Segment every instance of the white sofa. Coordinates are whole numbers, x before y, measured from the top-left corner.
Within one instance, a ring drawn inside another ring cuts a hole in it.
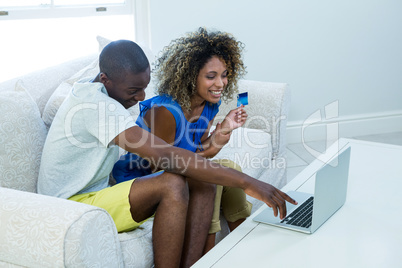
[[[74,81],[84,76],[95,75],[98,71],[96,54],[84,57],[4,82],[0,84],[0,267],[136,267],[149,267],[153,266],[152,237],[152,219],[136,230],[126,233],[118,233],[110,216],[106,211],[95,207],[58,198],[36,194],[36,186],[42,148],[47,134],[47,127]],[[249,104],[246,108],[249,115],[248,124],[234,133],[230,142],[217,157],[222,158],[229,158],[239,163],[245,173],[281,188],[286,182],[285,131],[290,95],[287,83],[272,83],[242,80],[239,88],[241,92],[248,91]],[[227,105],[223,104],[218,117],[226,114],[231,108],[236,106],[236,99]],[[258,201],[250,198],[255,210],[262,204]],[[147,90],[147,97],[154,96],[151,84]],[[134,115],[138,113],[138,106],[130,109]],[[224,229],[220,234],[225,235]]]

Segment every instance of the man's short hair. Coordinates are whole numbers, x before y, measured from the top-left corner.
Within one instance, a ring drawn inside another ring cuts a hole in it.
[[[109,79],[114,80],[120,80],[129,72],[136,74],[146,71],[149,66],[149,62],[143,50],[135,42],[127,40],[118,40],[110,43],[103,49],[99,57],[99,62],[100,72],[105,73]]]

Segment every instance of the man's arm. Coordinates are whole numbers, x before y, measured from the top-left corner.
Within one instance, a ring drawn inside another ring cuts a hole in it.
[[[150,132],[170,144],[174,144],[175,140],[176,129],[175,128],[176,124],[175,119],[173,115],[169,110],[162,106],[154,106],[146,113],[144,117],[144,121],[151,130]],[[197,150],[197,154],[198,154],[206,158],[213,158],[230,139],[230,133],[225,135],[221,133],[219,123],[217,127],[218,131],[215,131],[214,134],[208,137],[209,131],[214,120],[213,118],[209,123],[208,128],[203,135],[201,139],[203,148],[203,151]]]
[[[169,145],[161,139],[137,126],[128,129],[119,134],[114,140],[114,143],[127,151],[138,154],[142,157],[151,161],[156,167],[173,173],[182,174],[190,178],[205,182],[227,186],[241,188],[247,194],[264,202],[273,209],[275,217],[279,213],[281,218],[286,217],[286,206],[285,201],[295,204],[294,200],[284,193],[271,185],[261,182],[233,169],[228,168],[212,162],[190,151]]]

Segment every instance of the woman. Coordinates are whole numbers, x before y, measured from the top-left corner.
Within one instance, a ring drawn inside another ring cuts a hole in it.
[[[223,121],[217,124],[215,131],[209,133],[215,117],[218,112],[221,100],[231,99],[237,91],[236,86],[237,82],[245,73],[242,57],[243,44],[237,41],[230,34],[219,32],[209,32],[205,29],[201,28],[195,32],[172,41],[169,46],[165,47],[157,61],[154,73],[157,79],[157,96],[140,103],[140,115],[137,120],[138,125],[164,140],[172,145],[193,151],[207,158],[213,158],[229,140],[232,130],[242,126],[248,117],[242,106],[229,112]],[[220,208],[222,209],[230,230],[234,229],[250,215],[252,205],[248,202],[242,189],[218,186],[215,201],[214,215],[204,252],[206,252],[215,245],[215,233],[221,229],[219,220]],[[132,171],[147,165],[149,171],[151,166],[143,161],[139,162],[135,155],[127,155],[116,164],[113,175],[118,180],[132,177]],[[219,160],[220,164],[233,168],[240,169],[235,163],[228,160]],[[185,164],[185,159],[180,160]]]

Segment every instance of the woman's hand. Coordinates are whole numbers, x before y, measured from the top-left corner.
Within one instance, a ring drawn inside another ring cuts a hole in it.
[[[211,146],[215,147],[215,148],[220,150],[223,146],[229,142],[231,134],[231,132],[226,132],[225,134],[222,127],[222,123],[217,123],[215,130],[211,133]]]
[[[248,116],[246,110],[245,112],[244,107],[242,104],[241,106],[237,108],[230,111],[225,118],[222,123],[222,130],[223,134],[226,134],[230,132],[239,127],[243,126],[246,121]]]

